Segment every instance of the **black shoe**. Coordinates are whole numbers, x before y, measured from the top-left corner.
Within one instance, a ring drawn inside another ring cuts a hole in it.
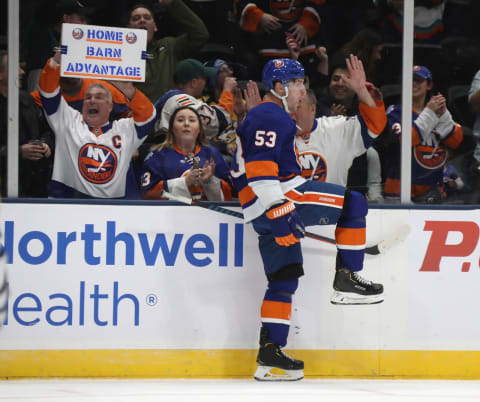
[[[349,305],[360,304],[375,304],[383,302],[383,284],[374,283],[361,277],[358,273],[342,267],[343,268],[337,268],[333,285],[334,289],[334,293],[331,299],[331,304],[345,304]]]
[[[258,365],[254,378],[261,381],[290,381],[302,379],[303,377],[304,361],[294,359],[285,354],[281,349],[279,345],[268,340],[268,330],[262,326],[260,336],[260,346],[256,362]],[[276,368],[279,369],[285,373],[274,372]]]

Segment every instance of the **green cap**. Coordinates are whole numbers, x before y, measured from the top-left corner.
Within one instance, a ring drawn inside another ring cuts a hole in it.
[[[213,67],[207,67],[203,65],[200,61],[193,59],[184,59],[177,64],[174,72],[173,79],[176,84],[184,84],[190,81],[195,78],[204,77],[208,80],[211,77],[216,75],[216,69]]]

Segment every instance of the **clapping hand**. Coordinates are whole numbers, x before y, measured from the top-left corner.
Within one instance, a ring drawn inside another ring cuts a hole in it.
[[[331,115],[333,116],[342,115],[346,116],[347,114],[347,110],[345,106],[341,104],[337,104],[333,103],[331,107]]]
[[[438,115],[436,116],[441,116],[446,110],[446,100],[444,96],[442,94],[438,93],[437,95],[433,95],[430,99],[426,106],[426,107],[430,109]]]
[[[216,165],[214,159],[210,157],[210,160],[205,162],[204,166],[200,171],[200,179],[201,183],[207,183],[214,174]]]

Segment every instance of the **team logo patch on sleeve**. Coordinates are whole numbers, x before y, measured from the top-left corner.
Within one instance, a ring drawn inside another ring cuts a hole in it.
[[[90,182],[96,184],[103,184],[109,182],[114,177],[117,166],[117,155],[109,148],[105,146],[90,143],[83,146],[80,150],[78,160],[78,165],[80,172],[85,179]]]

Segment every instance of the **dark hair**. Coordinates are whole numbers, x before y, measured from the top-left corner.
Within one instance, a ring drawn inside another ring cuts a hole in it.
[[[384,42],[380,33],[370,28],[366,28],[359,31],[351,40],[342,47],[341,51],[346,59],[351,53],[355,55],[362,61],[367,77],[367,79],[374,80],[376,69],[376,60],[372,57],[372,53],[375,47],[383,44]]]
[[[199,124],[199,131],[196,142],[197,145],[206,146],[209,144],[203,127],[201,118],[199,114],[196,110],[191,107],[187,106],[183,106],[178,108],[174,111],[170,117],[169,122],[169,127],[164,142],[158,145],[153,147],[152,150],[157,149],[172,148],[176,145],[175,136],[173,132],[173,127],[176,114],[181,111],[187,109],[193,112],[196,116],[198,120]]]
[[[130,20],[132,12],[138,8],[144,8],[148,10],[152,16],[153,17],[154,17],[154,13],[152,8],[144,3],[136,3],[136,4],[132,6],[129,10],[128,15],[128,21]]]
[[[332,58],[330,62],[329,63],[329,74],[330,80],[333,73],[337,68],[341,68],[342,69],[347,70],[346,57],[348,57],[343,54],[343,52],[337,52]]]

